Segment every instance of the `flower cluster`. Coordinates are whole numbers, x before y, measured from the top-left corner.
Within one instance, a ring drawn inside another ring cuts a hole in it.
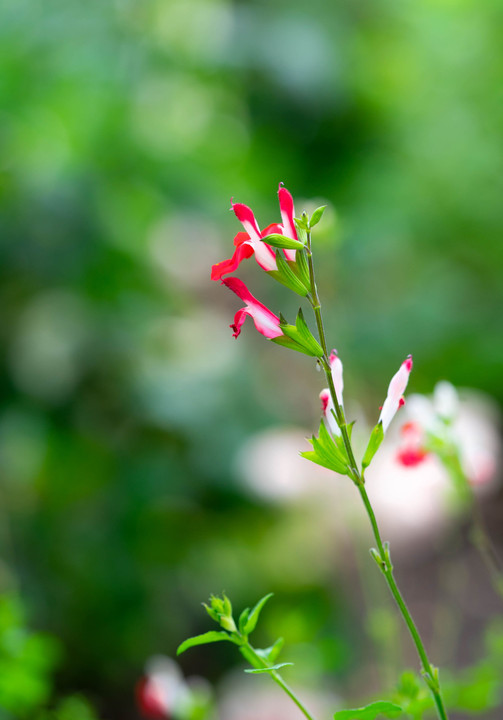
[[[254,255],[257,262],[263,270],[276,276],[289,271],[295,273],[297,246],[304,247],[299,241],[294,219],[294,205],[292,195],[280,182],[278,194],[282,223],[273,223],[261,231],[253,212],[246,204],[231,202],[231,207],[244,229],[234,237],[235,250],[231,258],[213,265],[211,272],[211,280],[219,280],[236,294],[245,303],[245,307],[238,311],[231,326],[235,339],[239,336],[243,324],[247,315],[253,319],[256,329],[269,340],[285,335],[280,326],[280,318],[254,297],[244,283],[236,277],[223,277],[236,271],[242,261]],[[275,251],[268,239],[273,241],[280,251]],[[286,238],[283,243],[279,236]]]
[[[254,255],[258,264],[265,272],[302,296],[307,297],[315,309],[316,288],[313,283],[312,261],[308,233],[322,217],[324,207],[318,208],[309,220],[304,212],[301,220],[295,218],[294,201],[289,191],[280,183],[278,193],[281,222],[270,224],[262,232],[253,212],[246,204],[231,202],[231,207],[244,229],[234,237],[235,250],[232,257],[212,266],[211,280],[219,280],[244,302],[244,306],[237,311],[232,324],[233,337],[238,338],[247,316],[251,317],[258,332],[268,339],[292,349],[316,357],[331,375],[333,389],[325,388],[320,394],[324,422],[331,435],[321,434],[328,439],[325,443],[319,437],[316,449],[303,455],[311,460],[329,467],[348,468],[349,460],[342,444],[340,448],[342,454],[335,461],[330,438],[341,437],[341,425],[345,423],[343,399],[343,367],[337,351],[333,350],[328,358],[320,344],[311,333],[300,309],[295,325],[289,325],[282,316],[278,316],[255,297],[242,280],[232,275],[243,261]],[[391,381],[378,423],[375,428],[365,455],[364,466],[368,465],[377,450],[392,419],[404,402],[403,396],[412,367],[412,357],[409,355]]]

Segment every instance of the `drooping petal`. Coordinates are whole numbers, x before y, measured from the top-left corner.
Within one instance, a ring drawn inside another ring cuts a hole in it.
[[[405,402],[403,395],[407,385],[410,373],[412,369],[412,357],[410,354],[402,364],[399,370],[393,377],[389,385],[387,396],[382,408],[379,420],[382,424],[385,433],[394,416],[398,410]]]
[[[277,266],[274,252],[272,248],[261,240],[262,235],[252,210],[247,206],[241,203],[233,203],[231,199],[232,208],[236,216],[245,229],[249,237],[249,241],[254,250],[256,259],[259,265],[266,271],[272,271],[277,270]]]
[[[340,435],[341,432],[334,415],[335,409],[334,404],[329,389],[327,388],[322,390],[319,397],[322,403],[322,412],[328,426],[333,435]]]
[[[220,262],[212,266],[211,275],[211,280],[217,280],[221,279],[223,275],[234,272],[242,261],[252,256],[253,254],[253,248],[248,242],[240,242],[237,246],[233,256],[229,259]],[[239,235],[247,235],[244,233],[239,233]]]
[[[298,237],[295,225],[294,218],[295,213],[294,208],[293,197],[287,189],[283,187],[283,183],[279,183],[278,195],[283,226],[285,235],[297,241]],[[286,249],[285,254],[288,261],[295,261],[296,251]]]
[[[343,406],[343,366],[335,348],[331,353],[329,359],[337,399],[340,406]]]
[[[284,334],[280,328],[280,318],[254,297],[242,281],[235,277],[231,277],[223,280],[222,282],[245,302],[245,307],[238,311],[235,316],[233,325],[230,326],[234,331],[233,336],[236,337],[240,334],[240,330],[245,320],[247,315],[251,316],[254,322],[256,328],[261,334],[270,339],[280,336]]]

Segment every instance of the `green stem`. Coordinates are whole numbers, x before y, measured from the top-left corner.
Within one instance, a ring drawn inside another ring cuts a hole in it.
[[[308,720],[315,720],[314,716],[310,714],[303,704],[276,670],[271,670],[268,674],[283,690],[293,701]],[[243,655],[254,668],[259,669],[268,668],[269,666],[266,660],[258,655],[255,649],[254,649],[247,640],[240,648]]]
[[[423,676],[433,696],[438,716],[442,720],[448,720],[441,694],[437,669],[430,663],[421,637],[395,580],[388,546],[383,543],[375,514],[365,488],[363,475],[358,468],[348,432],[343,408],[339,405],[331,372],[321,310],[321,305],[317,291],[311,247],[311,236],[308,230],[306,247],[310,274],[311,290],[309,297],[315,316],[321,345],[324,355],[320,360],[324,368],[335,410],[337,420],[350,464],[350,477],[357,486],[371,524],[378,551],[376,559],[388,585],[390,591],[408,629],[421,662]]]

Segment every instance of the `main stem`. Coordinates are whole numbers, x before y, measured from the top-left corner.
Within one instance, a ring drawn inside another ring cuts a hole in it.
[[[293,701],[308,720],[315,720],[314,716],[312,716],[292,690],[276,670],[270,670],[268,673],[271,677],[284,691]],[[240,647],[243,655],[254,668],[259,669],[268,668],[268,664],[264,658],[260,657],[254,648],[253,648],[248,641]]]
[[[430,662],[421,637],[395,580],[388,546],[383,543],[374,511],[365,488],[363,476],[360,472],[353,451],[347,427],[343,408],[338,401],[332,376],[321,310],[321,305],[317,290],[311,248],[311,234],[308,230],[306,248],[309,268],[311,291],[309,298],[315,315],[320,342],[324,353],[321,361],[328,383],[335,410],[336,418],[340,429],[350,465],[350,476],[358,488],[370,521],[378,550],[378,563],[400,612],[412,638],[421,662],[423,676],[432,694],[440,720],[448,720],[440,689],[437,670]]]

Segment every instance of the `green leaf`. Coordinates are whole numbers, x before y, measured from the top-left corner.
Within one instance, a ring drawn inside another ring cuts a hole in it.
[[[384,435],[382,423],[380,421],[373,429],[365,452],[363,458],[362,463],[362,467],[364,471],[370,464],[373,458],[380,446],[383,440]]]
[[[274,593],[269,593],[258,601],[257,603],[250,613],[246,624],[244,627],[244,633],[247,635],[251,633],[255,629],[261,611],[268,600],[272,597]]]
[[[178,655],[184,652],[188,649],[195,646],[202,645],[225,640],[233,642],[232,638],[225,632],[221,631],[210,631],[203,634],[185,640],[177,649],[177,655]]]
[[[364,707],[353,709],[339,711],[334,714],[334,720],[375,720],[379,715],[383,715],[388,718],[393,718],[397,717],[403,713],[402,707],[390,702],[379,701],[370,704]]]
[[[311,217],[309,224],[311,228],[318,224],[321,219],[326,208],[326,205],[318,208],[314,211]]]
[[[273,233],[262,238],[262,242],[264,242],[276,248],[285,249],[291,249],[300,250],[304,248],[304,244],[299,241],[277,233]]]
[[[239,620],[239,628],[240,632],[244,634],[245,633],[244,629],[248,620],[249,615],[250,611],[250,608],[245,608],[240,615]]]
[[[257,649],[255,650],[258,655],[269,662],[274,663],[277,659],[284,645],[284,638],[280,637],[276,641],[273,645],[267,648],[263,649]]]
[[[269,673],[272,671],[274,671],[286,666],[291,666],[295,663],[288,662],[284,663],[277,664],[267,668],[253,669],[245,669],[244,673],[245,672],[251,674],[258,674]]]
[[[294,222],[298,230],[307,230],[308,228],[307,223],[304,218],[295,218],[294,216]]]

